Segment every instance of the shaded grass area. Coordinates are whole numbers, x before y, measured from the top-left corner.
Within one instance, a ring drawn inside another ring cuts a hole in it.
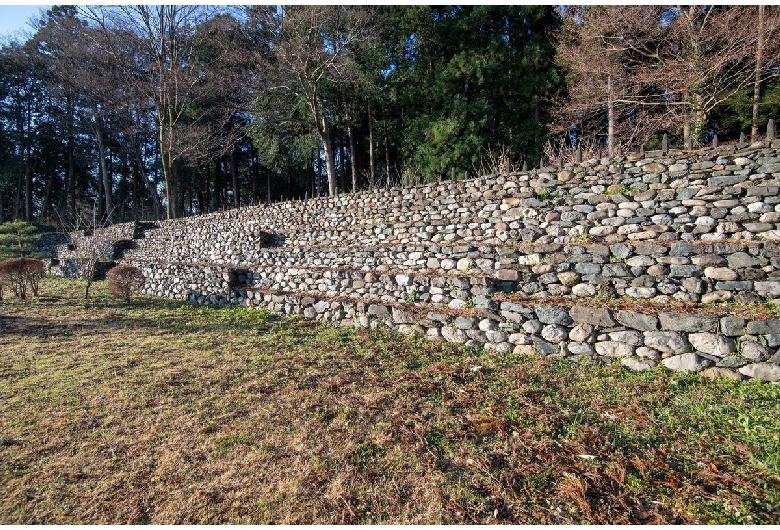
[[[103,282],[93,287],[94,299],[84,302],[79,282],[46,279],[39,300],[3,300],[0,317],[0,523],[776,523],[780,521],[780,386],[712,380],[661,370],[633,375],[618,366],[577,366],[566,361],[504,355],[402,337],[391,333],[341,328],[239,308],[205,309],[147,297],[125,304],[107,297]]]

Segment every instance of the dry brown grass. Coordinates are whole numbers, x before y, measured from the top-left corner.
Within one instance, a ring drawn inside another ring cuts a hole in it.
[[[581,367],[535,358],[508,357],[380,333],[330,327],[238,309],[206,310],[146,298],[125,305],[107,297],[104,284],[97,284],[93,301],[82,302],[79,284],[46,279],[40,300],[5,300],[0,307],[0,523],[531,523],[778,522],[778,463],[774,454],[780,393],[776,386],[717,383],[661,372],[633,376],[616,367]]]

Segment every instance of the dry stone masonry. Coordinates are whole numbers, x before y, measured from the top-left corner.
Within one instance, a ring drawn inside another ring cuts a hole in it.
[[[141,268],[146,278],[145,293],[209,305],[236,304],[355,326],[393,328],[400,332],[509,352],[569,358],[578,362],[620,362],[630,370],[647,370],[661,364],[670,369],[700,372],[707,376],[780,381],[780,320],[736,310],[780,298],[780,146],[776,140],[742,149],[731,147],[695,152],[649,153],[524,172],[253,207],[159,223],[152,228],[133,224],[113,226],[117,240],[133,240],[112,257]],[[60,261],[68,262],[67,245],[60,245]]]

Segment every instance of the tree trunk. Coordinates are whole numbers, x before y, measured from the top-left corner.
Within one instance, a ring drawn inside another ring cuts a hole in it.
[[[236,145],[231,152],[231,172],[233,192],[233,204],[235,208],[240,208],[240,187],[238,167],[238,149]]]
[[[49,175],[46,179],[45,189],[41,206],[41,210],[40,214],[42,219],[50,219],[50,206],[51,194],[55,177],[54,175]]]
[[[212,211],[218,211],[221,209],[222,199],[222,183],[221,164],[219,160],[214,161],[214,192],[212,198]]]
[[[67,170],[65,174],[65,181],[63,184],[63,194],[60,211],[61,222],[71,222],[70,214],[75,216],[75,185],[74,148],[74,136],[73,132],[74,126],[74,116],[75,110],[72,98],[68,97],[66,101],[67,114],[68,118],[67,135],[67,145],[66,149],[67,155]]]
[[[259,192],[260,186],[260,166],[259,159],[256,152],[252,149],[252,190],[253,203],[257,205],[260,201]]]
[[[136,163],[141,176],[150,194],[152,200],[153,214],[156,221],[162,218],[162,207],[160,197],[158,194],[157,190],[151,181],[146,171],[140,147],[136,139],[135,148]]]
[[[22,191],[24,184],[24,172],[19,172],[19,177],[18,182],[16,187],[16,191],[14,205],[14,210],[13,219],[20,219],[22,214],[21,213],[21,206],[22,198],[21,200]]]
[[[328,121],[326,116],[321,116],[318,121],[319,126],[318,129],[325,153],[327,177],[328,177],[328,191],[330,196],[334,196],[336,193],[336,182],[337,176],[336,172],[333,148],[330,135]]]
[[[357,150],[354,129],[352,125],[348,125],[348,135],[349,139],[350,159],[351,175],[352,183],[352,191],[353,193],[357,192]]]
[[[386,169],[386,178],[387,180],[386,185],[388,189],[391,185],[391,170],[390,157],[389,144],[386,127],[385,125],[384,138],[385,155]]]
[[[113,216],[113,207],[112,186],[111,177],[108,171],[106,161],[106,153],[104,139],[104,131],[101,123],[97,123],[97,117],[94,125],[100,161],[100,170],[102,174],[102,184],[105,202],[104,206],[106,222],[111,225]]]
[[[31,156],[29,147],[25,162],[25,219],[28,223],[33,221],[33,186],[32,163],[30,159]]]
[[[368,108],[369,142],[370,173],[370,187],[373,188],[376,182],[375,169],[374,137],[373,136],[373,120],[371,106],[369,103]]]
[[[175,160],[172,150],[166,145],[165,124],[161,122],[158,125],[158,141],[160,149],[161,163],[166,188],[167,210],[167,218],[172,219],[176,218],[178,214],[178,183],[174,166]]]
[[[761,71],[763,67],[762,61],[763,47],[764,5],[758,5],[758,24],[756,50],[754,82],[753,104],[752,113],[751,141],[755,143],[758,139],[758,130],[759,108],[761,89]]]

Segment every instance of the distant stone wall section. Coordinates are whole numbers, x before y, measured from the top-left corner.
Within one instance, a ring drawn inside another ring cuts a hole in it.
[[[238,304],[364,327],[388,326],[402,332],[488,347],[497,351],[563,356],[582,362],[606,362],[618,358],[631,370],[649,369],[661,363],[671,369],[701,371],[711,375],[780,381],[780,320],[734,316],[727,306],[713,302],[752,303],[780,297],[780,146],[777,141],[745,149],[727,148],[697,152],[648,153],[642,157],[625,156],[511,174],[252,207],[159,223],[134,237],[133,245],[124,250],[120,261],[141,267],[147,280],[145,292],[207,305]]]

